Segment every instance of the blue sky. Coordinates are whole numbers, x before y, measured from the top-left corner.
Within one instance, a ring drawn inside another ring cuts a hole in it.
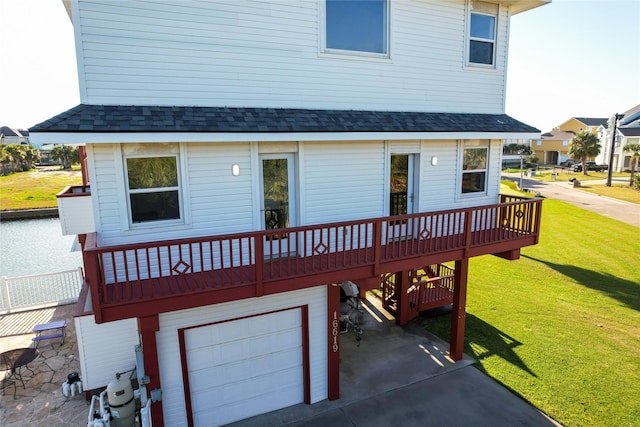
[[[554,0],[551,4],[514,16],[511,24],[506,113],[545,132],[573,117],[607,117],[640,104],[640,0]],[[0,124],[24,129],[79,104],[72,26],[61,3],[57,0],[0,0],[0,47],[3,53],[3,64],[0,68]]]
[[[515,118],[537,127],[545,132],[573,117],[609,117],[616,113],[621,113],[640,103],[640,0],[554,0],[551,4],[514,16],[511,23],[506,112]]]

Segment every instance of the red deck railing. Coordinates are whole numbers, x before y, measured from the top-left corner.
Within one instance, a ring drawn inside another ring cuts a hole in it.
[[[97,246],[95,233],[87,236],[83,251],[86,279],[90,287],[93,308],[98,322],[151,313],[286,291],[341,280],[374,277],[386,272],[426,265],[449,260],[511,250],[537,243],[541,210],[541,199],[525,199],[502,196],[500,204],[470,208],[291,228],[176,240],[101,247]]]
[[[409,314],[410,318],[422,311],[451,304],[453,300],[454,282],[454,268],[444,264],[436,264],[418,268],[412,271],[410,275],[410,285],[406,291],[409,296],[408,301],[410,309],[414,312]],[[392,313],[396,313],[399,296],[395,294],[402,291],[396,285],[397,278],[398,273],[386,273],[381,278],[381,285],[383,306]]]

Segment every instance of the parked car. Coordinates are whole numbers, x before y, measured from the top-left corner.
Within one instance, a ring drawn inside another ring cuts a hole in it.
[[[599,165],[592,161],[587,161],[589,162],[586,162],[587,171],[595,171],[600,172],[607,171],[608,169],[608,165]],[[581,172],[582,170],[582,163],[578,163],[574,165],[573,164],[572,170],[575,172]]]
[[[566,167],[570,167],[577,163],[575,161],[571,159],[568,159],[564,161],[559,163],[559,166]]]

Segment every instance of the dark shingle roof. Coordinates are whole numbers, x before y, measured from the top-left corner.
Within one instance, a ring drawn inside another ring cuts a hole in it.
[[[569,132],[561,131],[557,129],[548,132],[541,135],[542,139],[547,140],[568,140],[572,139],[575,135],[575,133],[570,131]]]
[[[13,128],[6,126],[1,126],[0,129],[0,133],[1,133],[6,136],[23,136],[19,131]]]
[[[504,114],[480,114],[335,110],[286,109],[272,108],[238,108],[216,107],[93,105],[82,104],[28,129],[32,132],[197,132],[224,133],[319,132],[497,132],[538,133],[538,129],[518,121]]]
[[[590,127],[604,125],[606,126],[608,119],[606,118],[593,118],[575,117],[575,119]]]
[[[640,127],[621,127],[623,128],[618,128],[618,131],[624,135],[625,137],[640,136]]]

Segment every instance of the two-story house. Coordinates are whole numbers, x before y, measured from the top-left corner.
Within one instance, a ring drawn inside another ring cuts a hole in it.
[[[590,132],[595,135],[599,135],[599,128],[607,123],[607,118],[595,118],[573,117],[550,131],[543,134],[533,145],[533,149],[541,164],[556,165],[570,158],[569,152],[571,140],[574,136],[584,131]]]
[[[85,284],[75,319],[84,389],[104,387],[115,374],[135,367],[138,344],[148,382],[142,395],[151,397],[154,425],[218,425],[291,405],[339,398],[340,337],[335,325],[341,304],[338,283],[352,280],[363,292],[383,286],[385,302],[402,325],[427,307],[453,303],[450,356],[456,361],[462,357],[469,258],[486,254],[517,260],[522,247],[538,243],[541,200],[500,196],[501,151],[504,139],[539,138],[539,131],[504,114],[509,25],[511,16],[549,2],[544,0],[467,1],[339,0],[206,1],[66,0],[74,28],[82,104],[31,128],[32,138],[49,143],[73,143],[82,147],[85,185],[68,189],[58,199],[64,234],[78,234],[83,248]]]
[[[608,164],[613,160],[611,167],[613,171],[618,172],[627,171],[631,169],[632,165],[632,152],[625,152],[624,147],[629,144],[640,144],[640,104],[639,104],[618,115],[619,119],[616,125],[616,133],[615,137],[612,136],[614,116],[599,127],[599,137],[602,148],[601,152],[596,158],[596,162],[604,164]],[[613,148],[613,157],[611,157],[612,146]]]

